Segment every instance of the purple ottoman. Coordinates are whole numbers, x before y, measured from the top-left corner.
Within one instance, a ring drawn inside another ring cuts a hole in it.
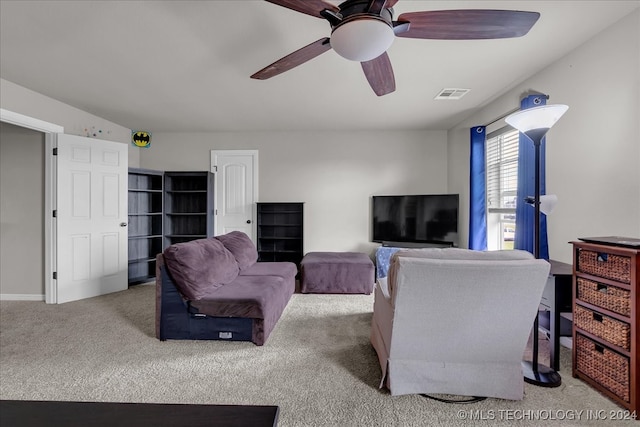
[[[310,252],[304,256],[301,262],[301,293],[333,293],[356,294],[369,294],[373,291],[374,283],[374,266],[372,260],[365,253],[349,252]]]

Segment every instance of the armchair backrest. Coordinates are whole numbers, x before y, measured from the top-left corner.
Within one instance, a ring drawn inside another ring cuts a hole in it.
[[[530,253],[523,251],[503,251],[485,252],[449,248],[438,249],[399,251],[392,260],[388,280],[394,312],[389,358],[415,359],[425,359],[450,363],[466,363],[481,360],[518,360],[521,356],[538,307],[551,265],[543,260],[535,259]]]

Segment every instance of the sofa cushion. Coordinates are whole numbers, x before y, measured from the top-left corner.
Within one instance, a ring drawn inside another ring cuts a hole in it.
[[[237,261],[231,252],[227,250],[221,242],[215,239],[199,239],[193,241],[171,245],[163,253],[166,265],[176,285],[184,296],[190,300],[197,300],[208,294],[213,290],[233,281],[239,275],[239,269]]]
[[[245,269],[240,272],[240,276],[277,276],[282,278],[287,281],[290,280],[294,280],[298,272],[296,264],[289,262],[256,262],[256,263]]]
[[[258,258],[258,253],[254,244],[251,240],[245,233],[238,231],[233,231],[224,235],[214,237],[221,242],[227,250],[229,250],[234,256],[238,264],[239,269],[242,271],[256,263]]]
[[[270,309],[275,306],[285,306],[289,298],[288,293],[281,290],[291,285],[285,282],[281,277],[273,276],[239,276],[230,284],[218,289],[198,300],[191,303],[199,312],[210,316],[221,317],[240,317],[264,319]]]

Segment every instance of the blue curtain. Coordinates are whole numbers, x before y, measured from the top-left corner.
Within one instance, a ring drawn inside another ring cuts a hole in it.
[[[535,149],[532,141],[520,133],[519,141],[518,182],[516,208],[516,229],[514,241],[514,248],[528,251],[534,254],[534,232],[535,210],[533,206],[523,202],[526,197],[535,196]],[[540,258],[549,259],[546,215],[540,214]],[[542,138],[540,150],[540,195],[546,194],[545,175],[545,158],[546,149],[545,138]],[[521,101],[521,110],[546,104],[546,95],[529,95]]]
[[[485,159],[486,155],[485,145],[486,137],[486,129],[483,125],[470,128],[470,198],[469,249],[478,250],[487,250],[487,229],[486,206],[486,163]]]

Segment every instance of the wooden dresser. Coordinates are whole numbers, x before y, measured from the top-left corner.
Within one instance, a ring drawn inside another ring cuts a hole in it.
[[[640,387],[639,329],[640,249],[635,243],[639,239],[611,238],[591,239],[573,242],[573,326],[572,375],[583,380],[622,406],[630,411],[639,411]]]

